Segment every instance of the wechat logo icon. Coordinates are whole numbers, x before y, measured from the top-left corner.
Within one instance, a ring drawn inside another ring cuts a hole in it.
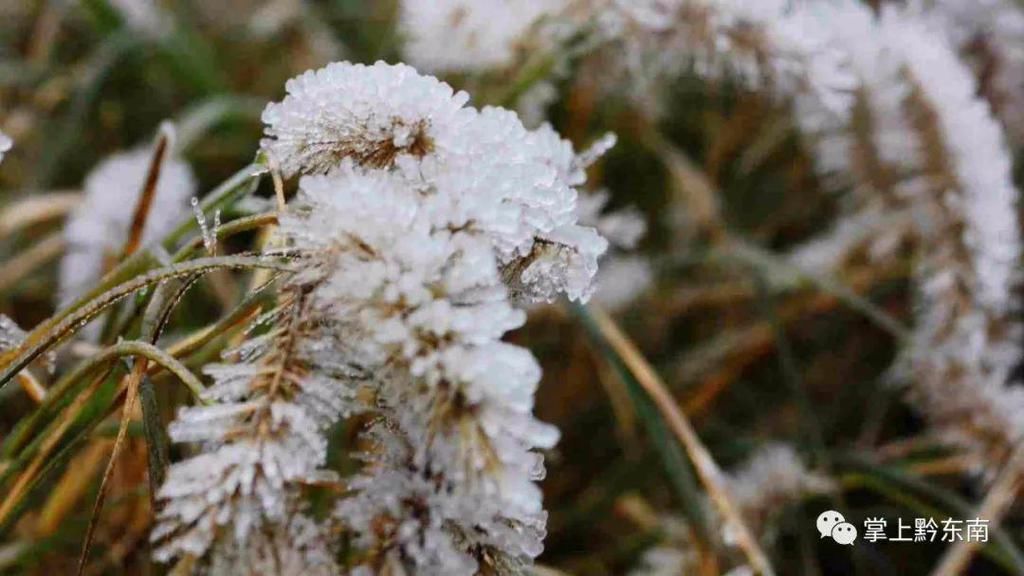
[[[856,527],[846,521],[842,514],[834,510],[830,510],[820,514],[817,519],[816,526],[821,538],[829,537],[839,544],[844,545],[853,545],[858,535]]]

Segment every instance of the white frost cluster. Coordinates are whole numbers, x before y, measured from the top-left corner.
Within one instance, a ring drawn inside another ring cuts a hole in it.
[[[0,352],[5,352],[16,348],[21,345],[28,334],[10,318],[6,315],[0,314]]]
[[[11,138],[1,131],[0,132],[0,162],[2,162],[5,153],[9,152],[13,146],[13,141]]]
[[[139,149],[129,152],[116,154],[105,160],[88,175],[84,183],[84,198],[71,215],[64,229],[67,251],[60,264],[60,301],[65,304],[88,290],[121,255],[148,172],[152,153],[149,149]],[[150,212],[151,217],[147,219],[142,238],[143,243],[148,243],[169,233],[173,227],[188,211],[188,201],[195,193],[197,183],[187,163],[169,157],[163,165]]]
[[[829,493],[837,488],[833,480],[819,473],[810,470],[790,445],[777,443],[762,447],[728,477],[728,485],[730,492],[746,521],[763,539],[771,530],[771,520],[780,509],[792,502],[808,497]]]
[[[320,534],[323,529],[301,513],[301,486],[335,479],[323,469],[328,444],[323,431],[349,410],[349,381],[336,378],[332,361],[321,359],[319,329],[296,320],[305,304],[293,301],[280,314],[287,315],[276,328],[247,341],[227,356],[237,362],[211,365],[204,371],[215,380],[203,395],[208,405],[182,408],[168,431],[173,442],[202,445],[200,453],[172,466],[156,498],[162,503],[151,538],[156,545],[154,555],[159,562],[186,555],[201,557],[215,546],[210,563],[232,565],[226,558],[247,558],[254,570],[235,574],[277,574],[306,573],[302,570],[283,569],[320,556],[329,557]],[[279,570],[256,570],[263,562],[284,561]],[[291,546],[295,549],[285,556],[274,551]],[[311,561],[304,569],[310,570],[319,563]]]
[[[163,37],[170,33],[173,25],[169,15],[163,11],[157,0],[109,0],[110,5],[118,14],[126,26],[145,36],[156,39]]]
[[[212,552],[211,566],[242,549],[273,550],[279,533],[296,514],[303,485],[331,480],[323,470],[326,426],[352,412],[366,414],[364,470],[346,482],[349,490],[328,524],[351,534],[359,551],[357,573],[474,574],[481,572],[513,573],[541,553],[546,519],[536,481],[544,476],[542,450],[553,447],[559,432],[531,415],[541,370],[530,352],[501,340],[526,320],[516,302],[549,299],[561,293],[580,300],[590,296],[598,258],[608,245],[595,229],[577,225],[577,190],[590,156],[578,154],[548,126],[529,132],[510,111],[464,107],[468,97],[403,65],[337,63],[289,82],[285,101],[267,106],[264,151],[286,175],[301,174],[298,197],[280,217],[278,245],[300,254],[301,269],[286,283],[286,301],[265,321],[267,332],[240,346],[234,363],[207,367],[215,383],[206,394],[212,405],[183,409],[170,431],[176,441],[201,445],[200,454],[173,466],[159,496],[163,504],[154,536],[161,559]],[[312,543],[325,529],[298,513]],[[298,563],[316,555],[311,548],[287,557]],[[263,568],[259,573],[297,573]]]
[[[400,29],[406,40],[403,53],[407,61],[425,71],[433,73],[451,73],[478,72],[503,68],[513,63],[519,49],[542,18],[556,14],[569,4],[569,0],[402,0],[400,15]]]
[[[492,239],[500,266],[517,296],[535,300],[550,299],[563,292],[575,299],[588,298],[598,257],[607,245],[594,229],[576,225],[577,187],[585,181],[583,166],[570,145],[546,125],[529,132],[511,111],[490,107],[478,110],[465,106],[469,96],[406,66],[377,63],[371,66],[338,62],[295,78],[286,85],[289,93],[283,102],[268,105],[263,117],[268,126],[262,148],[286,174],[323,174],[346,158],[363,167],[394,170],[416,188],[444,188],[453,192],[442,197],[449,205],[442,208],[460,216],[465,224],[484,230]]]
[[[849,222],[867,219],[877,225],[884,221],[880,214],[904,209],[912,216],[910,235],[917,245],[918,317],[910,345],[900,366],[912,380],[910,398],[929,418],[942,438],[969,451],[979,462],[997,466],[1007,449],[1024,435],[1024,396],[1008,383],[1019,356],[1019,326],[1012,319],[1012,304],[1021,247],[1016,212],[1018,193],[1011,176],[1011,158],[1000,127],[986,102],[978,97],[976,80],[934,20],[913,9],[884,8],[879,16],[858,2],[841,2],[831,5],[832,40],[846,55],[845,67],[853,74],[857,87],[851,107],[827,118],[824,114],[809,115],[801,122],[806,132],[831,135],[818,140],[821,169],[845,175],[853,187],[859,210]],[[866,242],[873,251],[893,246],[902,237],[902,227],[893,227]],[[797,113],[816,109],[813,103],[804,97]]]
[[[425,156],[438,141],[452,140],[451,131],[458,131],[472,115],[472,110],[463,107],[470,97],[464,92],[455,93],[451,87],[432,77],[420,75],[411,67],[399,65],[394,67],[379,63],[372,66],[357,65],[341,62],[307,72],[286,82],[287,97],[281,102],[268,104],[263,114],[267,137],[262,142],[263,148],[287,177],[301,173],[324,173],[336,167],[343,158],[351,158],[360,164],[381,167],[389,167],[400,154]]]
[[[996,115],[1000,118],[1015,142],[1019,144],[1024,136],[1024,10],[1015,0],[977,0],[970,2],[954,0],[915,0],[910,3],[913,11],[934,22],[945,31],[953,45],[975,69],[975,75],[986,79],[979,90],[991,104]]]
[[[333,554],[335,536],[323,525],[303,514],[295,514],[280,523],[268,526],[262,530],[254,531],[247,541],[229,540],[210,559],[206,572],[209,576],[270,575],[335,576],[340,573]]]

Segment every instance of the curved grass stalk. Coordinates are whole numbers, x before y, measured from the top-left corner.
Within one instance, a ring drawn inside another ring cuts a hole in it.
[[[126,356],[144,356],[179,379],[199,402],[204,387],[195,375],[178,360],[168,353],[151,344],[135,341],[127,341],[110,346],[82,363],[53,386],[44,400],[33,415],[24,420],[5,441],[4,456],[11,456],[23,446],[31,432],[46,415],[54,410],[63,397],[78,383],[87,378],[98,369],[107,366],[110,362]],[[0,477],[0,484],[6,478],[7,470]]]
[[[661,379],[647,361],[608,315],[598,308],[592,306],[585,310],[579,309],[595,326],[601,337],[621,360],[653,402],[687,453],[711,500],[721,515],[726,526],[734,531],[737,544],[756,573],[762,576],[773,576],[774,572],[762,548],[743,519],[725,484],[724,475],[665,386]]]
[[[126,440],[128,427],[137,396],[141,394],[141,387],[148,368],[149,356],[142,356],[137,359],[126,380],[124,405],[116,438],[103,475],[86,532],[78,565],[77,574],[81,576],[85,569],[99,517],[103,507],[116,463]],[[141,340],[145,343],[155,345],[173,310],[184,295],[199,277],[198,273],[183,279],[179,286],[171,287],[167,284],[161,284],[149,302],[142,321]],[[147,446],[149,450],[149,464],[151,488],[151,495],[155,493],[165,473],[161,465],[166,463],[167,441],[159,422],[159,410],[155,403],[155,394],[149,394],[149,412],[144,411],[147,404],[143,404]],[[185,373],[192,375],[186,368]],[[150,392],[153,386],[149,383]]]
[[[919,478],[895,466],[879,464],[854,454],[836,454],[833,459],[843,476],[842,484],[849,489],[862,487],[876,492],[915,511],[935,516],[942,515],[966,518],[975,513],[970,504],[954,493]],[[991,542],[980,550],[984,555],[1002,566],[1010,573],[1024,574],[1024,554],[1006,529],[996,524],[990,527]]]
[[[177,358],[181,358],[190,355],[218,337],[231,328],[252,317],[255,310],[259,308],[265,298],[262,290],[277,279],[273,277],[271,280],[259,286],[242,300],[240,304],[231,312],[216,322],[181,340],[167,347],[168,353]]]
[[[277,213],[264,213],[234,220],[211,231],[217,240],[230,237],[237,234],[277,223]],[[178,263],[186,261],[198,250],[204,247],[205,239],[201,236],[195,236],[186,244],[179,249],[170,259],[170,263]],[[103,335],[112,335],[122,333],[126,328],[125,324],[138,320],[138,313],[141,308],[135,308],[134,312],[129,314],[119,322],[113,320],[104,328]],[[145,298],[137,304],[140,306],[145,304]],[[106,338],[104,342],[110,342]]]
[[[132,280],[115,286],[74,308],[72,312],[45,322],[30,333],[22,345],[0,356],[0,387],[4,386],[14,376],[41,354],[82,327],[114,303],[138,291],[161,282],[222,269],[265,268],[286,271],[292,269],[282,259],[262,256],[229,256],[197,259],[185,264],[176,264],[148,272]]]

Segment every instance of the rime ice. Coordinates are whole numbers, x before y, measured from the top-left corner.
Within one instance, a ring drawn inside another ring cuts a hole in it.
[[[275,245],[300,254],[301,269],[284,283],[278,309],[259,320],[266,332],[251,337],[221,363],[205,368],[214,383],[205,394],[211,405],[182,409],[170,430],[174,441],[200,446],[198,454],[173,466],[159,495],[162,507],[154,534],[158,559],[205,555],[210,566],[226,565],[244,549],[254,558],[270,557],[296,523],[308,534],[309,548],[279,554],[295,567],[312,557],[329,557],[334,543],[317,537],[323,527],[302,515],[302,486],[332,479],[324,470],[327,426],[352,413],[369,416],[363,469],[346,483],[349,490],[326,525],[351,531],[361,552],[361,574],[396,565],[418,574],[475,574],[479,569],[510,573],[528,565],[543,550],[546,516],[536,482],[544,476],[542,450],[553,448],[559,432],[531,415],[541,370],[530,352],[501,340],[526,320],[516,303],[563,296],[584,300],[592,293],[597,261],[608,245],[596,229],[578,224],[577,188],[585,182],[584,168],[614,141],[605,137],[592,152],[579,155],[547,125],[531,132],[507,109],[466,107],[467,96],[404,65],[336,63],[289,81],[286,100],[266,107],[264,151],[285,175],[301,175],[297,198],[280,217]]]

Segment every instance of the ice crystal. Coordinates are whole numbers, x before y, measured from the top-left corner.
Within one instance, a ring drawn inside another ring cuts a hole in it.
[[[120,255],[128,235],[136,207],[148,173],[152,152],[146,148],[117,154],[105,160],[88,175],[84,184],[84,199],[71,216],[63,232],[68,248],[60,266],[60,301],[67,303],[87,290]],[[167,234],[182,216],[187,215],[189,198],[195,194],[196,183],[189,165],[169,157],[162,168],[153,203],[143,231],[142,242],[148,243]]]
[[[441,189],[445,192],[427,196],[434,212],[448,212],[454,228],[467,226],[487,232],[496,251],[497,258],[517,296],[530,300],[546,300],[563,293],[574,299],[586,299],[590,295],[598,258],[607,245],[597,233],[576,223],[576,187],[585,182],[584,163],[549,125],[529,132],[513,112],[491,106],[478,111],[464,105],[469,97],[404,65],[377,63],[371,66],[336,63],[315,72],[309,72],[289,82],[289,95],[282,103],[269,105],[263,117],[268,124],[263,146],[286,174],[326,172],[347,160],[365,168],[387,169],[401,174],[409,185],[422,190]]]
[[[431,152],[438,141],[465,122],[472,112],[464,107],[468,96],[431,77],[419,75],[413,68],[403,65],[389,65],[379,62],[370,66],[340,62],[295,77],[286,84],[287,96],[282,102],[269,104],[262,115],[267,127],[262,147],[278,164],[283,173],[290,176],[299,173],[326,173],[347,157],[363,165],[378,167],[390,167],[399,155],[423,156]]]
[[[398,551],[428,572],[435,561],[442,573],[471,573],[479,560],[472,551],[484,547],[511,561],[523,562],[539,554],[543,520],[539,490],[531,483],[540,473],[540,458],[531,450],[551,447],[558,433],[532,419],[532,398],[541,372],[527,351],[498,341],[505,332],[521,325],[526,317],[507,302],[494,243],[487,223],[489,203],[459,205],[461,189],[453,180],[437,179],[430,188],[420,188],[403,173],[366,169],[348,162],[330,175],[303,178],[299,202],[281,221],[281,232],[290,244],[323,255],[307,274],[320,284],[310,295],[319,315],[338,319],[344,348],[337,351],[338,361],[377,375],[373,411],[385,418],[374,433],[380,447],[367,474],[354,482],[360,493],[342,504],[339,519],[351,521],[366,547],[383,555]],[[402,529],[392,539],[368,528],[393,517]],[[413,501],[428,511],[397,510]]]
[[[402,0],[401,5],[400,27],[406,38],[403,52],[409,62],[426,71],[435,73],[452,72],[475,72],[506,67],[513,63],[518,50],[532,30],[544,16],[557,13],[569,3],[564,0]]]

